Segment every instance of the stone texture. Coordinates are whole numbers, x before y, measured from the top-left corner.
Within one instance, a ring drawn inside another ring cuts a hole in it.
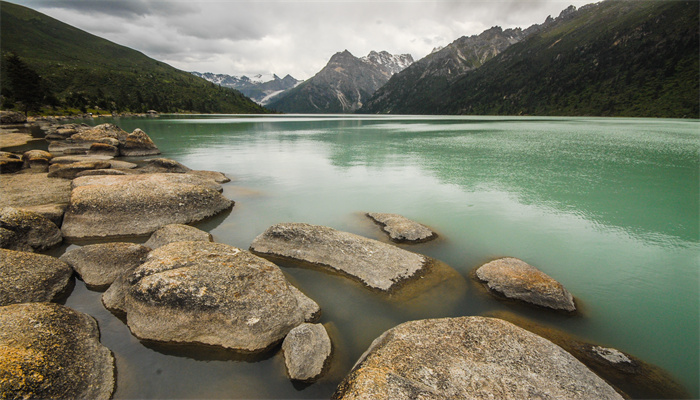
[[[46,151],[40,150],[29,150],[23,154],[22,158],[24,162],[24,168],[30,169],[34,171],[43,172],[47,172],[50,160],[54,157],[52,154]]]
[[[121,143],[125,143],[128,133],[117,126],[109,123],[106,123],[95,126],[94,128],[82,129],[77,133],[71,136],[70,140],[75,143],[87,143],[91,145],[92,143],[99,142],[104,139],[108,138],[115,139]]]
[[[193,175],[212,180],[220,184],[229,182],[232,180],[220,172],[215,171],[197,170],[191,170],[186,173]]]
[[[428,257],[407,251],[385,243],[326,227],[300,223],[286,223],[272,226],[254,240],[250,248],[254,253],[264,256],[281,257],[331,269],[348,275],[357,279],[368,287],[382,291],[390,291],[399,284],[419,275],[431,261]]]
[[[330,357],[332,348],[331,341],[325,328],[320,324],[316,324],[304,323],[291,330],[284,340],[282,345],[287,371],[292,380],[305,381],[311,381],[319,377],[322,373],[326,364]]]
[[[98,326],[95,320],[88,315],[57,304],[45,303],[32,303],[0,307],[0,390],[0,395],[4,398],[26,399],[31,398],[78,399],[109,399],[114,391],[115,383],[115,362],[111,352],[100,343]]]
[[[140,156],[160,154],[159,150],[155,144],[145,132],[137,128],[131,133],[127,135],[125,139],[121,144],[120,151],[123,156]]]
[[[52,222],[58,227],[62,225],[63,216],[67,207],[67,204],[42,204],[44,205],[39,205],[23,207],[18,207],[19,209],[39,214],[50,220]]]
[[[211,234],[191,226],[180,224],[170,224],[160,228],[154,232],[145,244],[145,246],[155,249],[174,242],[189,241],[213,242],[213,238]]]
[[[139,172],[146,173],[186,173],[192,170],[191,169],[176,161],[170,159],[164,158],[155,158],[147,161],[146,165],[138,168]]]
[[[103,143],[92,143],[86,154],[90,156],[95,155],[119,156],[119,150],[117,146],[111,144]]]
[[[105,307],[126,313],[128,325],[134,335],[141,339],[163,342],[215,345],[246,352],[262,351],[282,340],[290,330],[305,321],[305,312],[281,271],[277,266],[248,252],[225,244],[198,242],[175,242],[152,251],[149,255],[146,262],[115,282],[103,296]]]
[[[27,119],[25,115],[21,113],[12,111],[0,111],[0,124],[21,124],[26,123]]]
[[[47,302],[52,301],[64,294],[69,284],[73,271],[66,263],[54,257],[26,252],[0,249],[0,305],[34,302]]]
[[[84,171],[110,168],[110,163],[106,161],[83,161],[69,164],[54,164],[49,167],[48,177],[53,178],[74,179],[78,174]]]
[[[89,288],[95,290],[106,290],[118,276],[142,264],[151,249],[141,244],[118,242],[87,245],[67,252],[59,258],[72,267],[78,274]]]
[[[374,341],[333,395],[333,399],[395,399],[400,398],[449,399],[623,399],[615,390],[562,348],[541,337],[500,319],[479,317],[461,317],[406,322],[386,332]]]
[[[6,174],[13,173],[17,172],[21,170],[24,164],[22,158],[18,155],[8,152],[0,151],[0,174]]]
[[[424,225],[397,214],[383,213],[367,213],[366,215],[376,223],[382,227],[383,231],[388,234],[392,241],[399,243],[417,243],[429,241],[436,238],[437,234]]]
[[[24,207],[37,206],[49,204],[68,204],[70,198],[71,186],[71,180],[55,178],[48,178],[47,173],[38,173],[34,174],[22,174],[4,175],[0,181],[0,205],[5,206]]]
[[[60,229],[54,223],[44,216],[37,213],[12,207],[4,207],[0,209],[0,227],[13,232],[17,235],[13,243],[6,243],[3,247],[9,249],[27,251],[39,251],[48,249],[61,243],[63,239]]]
[[[173,223],[186,224],[195,222],[214,215],[233,206],[233,201],[227,199],[218,192],[222,188],[213,181],[205,180],[185,174],[143,174],[120,176],[90,176],[76,178],[73,182],[70,205],[66,212],[62,228],[65,236],[73,238],[106,237],[149,234],[161,227]]]
[[[573,297],[561,284],[536,268],[517,258],[502,258],[483,265],[476,270],[477,278],[485,282],[488,288],[508,298],[522,301],[544,307],[571,312],[576,310]]]

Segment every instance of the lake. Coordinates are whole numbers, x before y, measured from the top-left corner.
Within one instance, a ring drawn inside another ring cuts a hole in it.
[[[401,247],[439,259],[454,268],[465,278],[465,283],[430,292],[413,302],[398,302],[373,292],[344,277],[281,264],[289,279],[323,308],[321,321],[332,334],[335,350],[329,373],[312,385],[297,385],[287,380],[282,356],[277,350],[251,359],[211,350],[161,348],[140,343],[120,320],[102,308],[99,292],[90,291],[79,281],[66,304],[94,316],[100,324],[102,342],[115,353],[119,381],[114,398],[328,398],[372,340],[388,329],[404,321],[435,317],[479,315],[506,310],[602,345],[616,348],[666,369],[698,398],[700,223],[699,212],[700,124],[695,120],[599,118],[365,116],[322,115],[230,116],[162,116],[155,118],[96,119],[90,124],[113,122],[129,132],[139,127],[149,134],[165,156],[193,168],[220,171],[234,180],[224,185],[224,195],[237,203],[231,212],[195,225],[213,234],[215,241],[247,249],[254,238],[268,227],[279,222],[303,222],[322,225],[386,241],[379,227],[363,216],[364,211],[397,213],[432,227],[440,235],[436,241]],[[470,276],[474,268],[503,255],[521,258],[561,282],[575,297],[582,313],[569,316],[502,301],[486,293]]]

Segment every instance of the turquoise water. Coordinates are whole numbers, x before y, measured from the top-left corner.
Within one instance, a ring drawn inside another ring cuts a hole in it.
[[[475,315],[502,310],[512,311],[594,342],[619,349],[667,369],[698,398],[700,222],[699,214],[700,128],[698,121],[641,119],[498,117],[318,116],[165,116],[113,120],[127,132],[140,127],[149,134],[166,156],[193,168],[222,171],[234,181],[224,185],[224,194],[237,202],[231,212],[197,226],[212,233],[216,241],[244,248],[270,225],[281,222],[308,222],[385,240],[379,229],[360,214],[369,211],[398,213],[432,227],[440,236],[439,240],[406,248],[442,260],[460,272],[467,282],[406,304],[393,302],[339,276],[281,265],[288,278],[323,307],[322,321],[333,334],[335,352],[330,373],[313,385],[294,386],[286,377],[282,357],[277,351],[250,361],[215,353],[146,347],[131,336],[125,324],[101,308],[99,293],[87,291],[80,281],[67,304],[92,314],[100,322],[103,343],[115,351],[119,384],[114,398],[327,398],[373,339],[387,329],[407,320],[433,317]],[[558,280],[573,293],[582,308],[582,316],[570,317],[502,302],[484,293],[468,276],[479,265],[501,256],[519,257]]]

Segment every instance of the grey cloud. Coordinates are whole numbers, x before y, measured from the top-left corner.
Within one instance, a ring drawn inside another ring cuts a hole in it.
[[[135,17],[142,17],[148,15],[160,15],[167,16],[193,12],[199,9],[196,5],[196,2],[187,2],[155,0],[26,0],[21,2],[32,8],[49,8],[73,10],[83,14],[90,15],[100,14],[114,16],[119,16],[124,18]]]

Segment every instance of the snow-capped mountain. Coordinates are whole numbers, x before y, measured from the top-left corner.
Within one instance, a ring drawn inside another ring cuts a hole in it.
[[[346,50],[333,55],[326,66],[314,76],[296,87],[287,91],[267,104],[270,108],[285,112],[298,113],[350,113],[358,109],[374,92],[388,81],[392,75],[402,70],[412,63],[413,59],[410,54],[392,55],[385,51],[380,52],[372,51],[366,56],[359,59]]]
[[[190,72],[194,75],[205,79],[211,82],[221,86],[237,89],[245,95],[261,105],[265,105],[277,95],[288,89],[292,88],[302,82],[287,74],[284,78],[279,78],[276,74],[272,73],[268,74],[257,74],[250,77],[245,75],[239,76],[223,74],[216,74],[208,72],[203,73],[197,72]]]

